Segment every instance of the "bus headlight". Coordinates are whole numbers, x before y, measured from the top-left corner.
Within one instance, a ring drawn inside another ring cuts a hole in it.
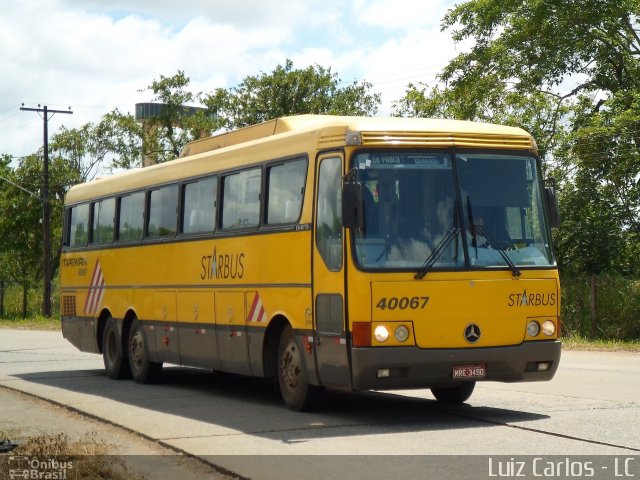
[[[546,320],[543,324],[542,327],[542,331],[546,336],[550,336],[554,335],[556,331],[556,327],[554,322],[550,320]]]
[[[528,335],[532,337],[536,337],[540,332],[540,325],[535,321],[533,320],[528,322],[527,327],[527,331]]]
[[[388,329],[384,326],[380,325],[375,328],[374,333],[374,337],[375,337],[377,341],[382,343],[386,341],[389,337],[389,333]]]
[[[396,328],[394,333],[395,339],[399,342],[403,343],[406,342],[409,337],[409,330],[406,326],[402,325],[401,325]]]

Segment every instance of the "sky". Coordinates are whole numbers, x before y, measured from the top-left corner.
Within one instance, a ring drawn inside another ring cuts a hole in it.
[[[382,97],[381,115],[390,114],[392,102],[402,97],[409,83],[433,83],[436,75],[462,47],[454,45],[447,32],[441,32],[441,18],[455,4],[452,0],[87,0],[0,0],[0,154],[9,154],[17,158],[36,152],[43,144],[43,121],[35,112],[20,111],[20,105],[62,110],[72,109],[73,115],[54,114],[49,123],[50,136],[62,127],[76,128],[89,122],[98,122],[103,115],[117,108],[122,112],[134,113],[136,103],[152,101],[152,92],[144,90],[155,79],[172,76],[181,69],[189,78],[191,91],[206,92],[237,86],[246,76],[267,73],[291,58],[296,69],[318,64],[331,69],[346,84],[368,80]]]

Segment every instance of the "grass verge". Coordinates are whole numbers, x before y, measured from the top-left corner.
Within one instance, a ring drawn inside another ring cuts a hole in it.
[[[563,348],[567,350],[600,351],[618,352],[623,351],[636,353],[640,353],[640,340],[632,341],[597,339],[589,339],[580,336],[562,337]]]
[[[35,316],[24,319],[18,317],[0,318],[0,328],[22,329],[27,330],[61,330],[61,322],[59,316],[48,318],[40,316]]]

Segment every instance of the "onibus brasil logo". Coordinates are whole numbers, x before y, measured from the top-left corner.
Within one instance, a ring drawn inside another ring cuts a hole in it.
[[[20,456],[8,456],[9,478],[11,480],[17,479],[24,480],[38,479],[39,480],[65,480],[70,477],[69,471],[74,468],[73,461],[65,461],[53,458],[48,458]]]

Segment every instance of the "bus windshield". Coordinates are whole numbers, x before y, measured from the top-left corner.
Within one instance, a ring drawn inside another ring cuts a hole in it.
[[[467,268],[477,269],[498,267],[507,268],[534,266],[552,266],[553,260],[544,215],[537,162],[532,156],[482,153],[459,153],[453,156],[448,153],[393,151],[360,152],[355,156],[353,166],[363,187],[364,226],[354,232],[356,263],[365,270],[421,270],[427,263],[429,268],[452,270]]]

